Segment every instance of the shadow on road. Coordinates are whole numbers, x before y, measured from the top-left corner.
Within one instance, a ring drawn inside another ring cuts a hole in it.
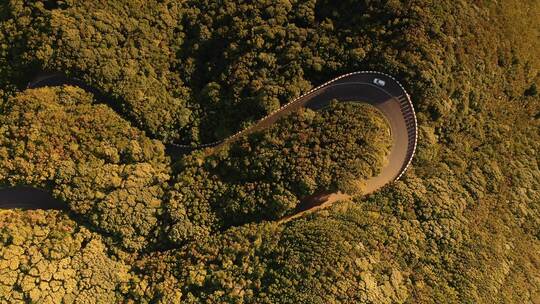
[[[69,209],[67,203],[61,201],[56,199],[47,191],[27,186],[19,186],[0,190],[0,209],[10,209],[17,208],[29,210],[44,209],[65,210]]]

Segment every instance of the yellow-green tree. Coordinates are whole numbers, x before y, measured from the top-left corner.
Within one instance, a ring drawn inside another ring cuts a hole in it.
[[[1,211],[0,224],[0,303],[121,303],[125,297],[126,287],[130,279],[129,267],[109,255],[107,246],[99,235],[76,223],[58,211]]]
[[[157,219],[169,176],[168,159],[164,156],[164,146],[157,141],[151,140],[120,117],[106,105],[94,103],[92,96],[78,88],[65,87],[28,90],[10,99],[4,104],[0,118],[0,183],[5,186],[26,185],[50,190],[54,197],[66,202],[71,210],[86,220],[95,228],[113,237],[122,247],[134,250],[140,250],[155,237],[154,233],[158,223]]]

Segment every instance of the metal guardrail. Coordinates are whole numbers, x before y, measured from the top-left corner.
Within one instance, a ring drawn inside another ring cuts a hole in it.
[[[409,96],[406,92],[406,97],[399,97],[400,105],[401,109],[404,116],[408,132],[408,139],[407,162],[402,168],[399,175],[396,180],[400,179],[412,162],[412,160],[416,151],[418,136],[418,129],[416,115],[414,108]]]

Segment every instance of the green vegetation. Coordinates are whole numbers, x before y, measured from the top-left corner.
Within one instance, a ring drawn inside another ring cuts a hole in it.
[[[391,145],[390,131],[384,117],[373,106],[351,103],[341,104],[336,102],[318,113],[307,109],[286,116],[264,131],[255,133],[219,147],[214,151],[204,151],[190,155],[181,160],[177,170],[181,172],[175,180],[168,210],[173,224],[167,234],[172,241],[180,243],[187,239],[197,239],[202,235],[207,235],[214,229],[264,220],[277,220],[292,213],[304,197],[321,192],[341,192],[353,195],[361,193],[361,181],[378,174]]]
[[[453,273],[445,269],[445,258],[435,255],[430,259],[426,252],[434,253],[439,250],[432,241],[433,227],[413,218],[407,218],[387,212],[369,202],[339,203],[332,208],[283,225],[269,224],[243,226],[213,237],[207,241],[195,243],[177,253],[155,256],[149,263],[153,266],[143,265],[139,266],[147,271],[145,281],[155,288],[154,297],[165,303],[171,300],[166,297],[173,294],[171,290],[163,290],[170,286],[183,286],[182,293],[184,302],[189,303],[380,303],[404,302],[417,292],[417,301],[445,302],[444,296],[453,295],[452,302],[461,302],[472,299],[465,296],[457,297],[455,291],[448,287]],[[427,197],[442,189],[434,189],[432,193],[425,193]],[[422,290],[427,285],[434,289]]]
[[[538,153],[540,149],[540,77],[538,0],[474,1],[364,1],[360,0],[220,1],[199,0],[175,1],[33,1],[13,0],[0,3],[0,186],[25,184],[44,188],[71,206],[68,216],[53,212],[12,211],[0,220],[0,302],[56,301],[77,296],[84,302],[183,303],[536,303],[540,297],[540,173]],[[319,83],[354,70],[379,70],[396,76],[409,90],[419,117],[419,147],[412,167],[401,181],[363,198],[352,181],[373,175],[379,170],[388,146],[387,128],[380,115],[368,107],[341,105],[316,113],[306,110],[292,114],[270,128],[215,150],[197,151],[171,166],[160,141],[193,144],[221,139],[250,124]],[[23,90],[38,70],[59,71],[80,78],[108,96],[96,104],[90,95],[74,88]],[[283,224],[275,220],[292,213],[302,198],[320,190],[341,190],[355,197]],[[59,264],[70,271],[66,280],[46,280]]]
[[[114,237],[114,242],[127,249],[140,250],[153,238],[157,223],[157,219],[169,176],[168,160],[164,155],[164,148],[161,143],[149,139],[106,106],[92,103],[92,97],[78,88],[66,87],[28,90],[10,99],[4,104],[0,120],[0,184],[9,185],[25,184],[50,190],[56,198],[68,202],[70,209],[86,220],[94,227]]]
[[[57,211],[37,211],[17,212],[4,212],[0,218],[0,303],[101,303],[122,302],[129,279],[129,268],[121,262],[109,257],[108,251],[100,236],[77,224]]]

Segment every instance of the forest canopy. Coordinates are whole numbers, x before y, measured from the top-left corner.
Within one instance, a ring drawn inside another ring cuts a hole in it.
[[[0,188],[22,185],[43,188],[70,207],[68,211],[0,211],[0,303],[280,303],[536,303],[540,297],[540,172],[538,153],[540,149],[540,81],[539,0],[465,1],[264,0],[260,1],[164,0],[70,0],[0,1]],[[413,163],[401,180],[365,197],[352,182],[378,173],[389,144],[388,126],[379,113],[366,106],[339,103],[324,111],[299,110],[271,127],[218,148],[168,156],[165,148],[172,143],[194,146],[222,139],[250,125],[319,84],[340,75],[359,70],[377,70],[395,76],[407,89],[417,110],[419,143]],[[282,223],[279,219],[294,212],[303,197],[323,189],[350,193],[350,199]],[[81,80],[100,93],[100,97],[70,86],[27,90],[28,83],[47,73],[61,73]]]
[[[385,119],[377,109],[367,104],[334,102],[328,107],[318,112],[307,109],[302,109],[280,119],[266,130],[246,135],[235,141],[202,152],[189,155],[179,161],[170,203],[167,207],[172,223],[168,238],[176,242],[181,242],[188,238],[197,239],[201,233],[205,235],[216,229],[266,220],[278,220],[293,213],[302,201],[308,196],[323,192],[340,192],[352,195],[362,194],[362,182],[369,177],[376,176],[382,167],[391,145],[390,129]],[[194,228],[192,223],[198,223],[199,227]]]
[[[106,105],[94,103],[92,96],[77,87],[30,89],[6,101],[0,115],[0,185],[29,185],[50,190],[54,197],[68,203],[70,210],[87,220],[94,227],[116,238],[115,242],[129,249],[140,250],[154,237],[162,200],[169,177],[169,163],[164,154],[164,147],[160,142],[150,139],[119,116]]]
[[[30,211],[24,212],[0,211],[0,303],[91,303],[122,302],[121,296],[130,278],[129,267],[109,256],[107,247],[100,236],[77,224],[66,216],[56,211]]]

